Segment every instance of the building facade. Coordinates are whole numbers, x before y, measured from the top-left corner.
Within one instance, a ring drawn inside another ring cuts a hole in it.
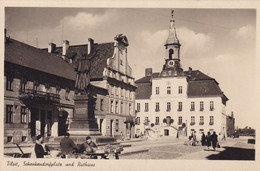
[[[169,35],[165,45],[166,56],[162,71],[159,73],[153,73],[151,68],[147,68],[145,71],[145,76],[135,82],[137,87],[136,96],[136,109],[137,113],[136,117],[136,134],[143,134],[147,130],[153,130],[148,133],[158,136],[176,136],[176,137],[189,135],[193,132],[205,133],[209,131],[211,132],[215,131],[219,134],[226,135],[226,103],[228,99],[221,90],[216,80],[204,74],[198,70],[193,70],[190,67],[188,71],[183,71],[180,62],[180,49],[181,45],[177,37],[175,26],[175,23],[172,12],[172,16],[170,23]]]
[[[4,126],[5,142],[12,142],[14,135],[18,134],[22,141],[29,141],[34,139],[36,135],[41,134],[45,137],[56,137],[62,135],[69,129],[73,118],[74,110],[74,96],[77,92],[74,87],[76,75],[74,67],[78,59],[83,56],[87,57],[92,53],[90,76],[90,94],[92,98],[89,101],[89,110],[94,113],[99,127],[100,133],[105,136],[118,136],[122,134],[132,137],[134,133],[134,122],[135,114],[134,110],[135,92],[136,88],[134,84],[131,68],[128,64],[127,59],[127,50],[128,42],[126,37],[122,35],[117,35],[114,42],[97,44],[90,38],[87,44],[70,46],[68,41],[64,41],[62,47],[57,47],[52,43],[45,49],[39,49],[25,44],[10,38],[6,38],[5,45],[5,81],[4,104],[5,105]]]

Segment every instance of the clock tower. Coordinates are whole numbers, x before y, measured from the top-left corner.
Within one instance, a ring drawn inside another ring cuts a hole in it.
[[[171,18],[170,22],[169,35],[166,41],[165,47],[166,51],[165,58],[165,63],[163,67],[163,69],[161,73],[161,76],[174,76],[183,75],[183,69],[181,68],[180,61],[180,47],[181,45],[177,37],[175,25],[175,21],[173,17],[174,10],[172,10],[171,13]]]

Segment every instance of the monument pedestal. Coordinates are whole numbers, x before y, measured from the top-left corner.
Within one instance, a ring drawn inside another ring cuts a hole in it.
[[[70,123],[70,128],[69,132],[71,135],[72,136],[78,136],[97,135],[101,135],[101,133],[99,131],[97,123],[95,118],[94,113],[89,110],[89,107],[91,107],[89,104],[89,99],[88,95],[75,95],[75,99],[74,100],[75,106],[74,110],[75,110],[73,119],[71,125]]]

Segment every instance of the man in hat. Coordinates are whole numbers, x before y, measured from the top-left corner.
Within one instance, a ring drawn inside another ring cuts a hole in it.
[[[90,136],[87,136],[86,138],[86,142],[85,142],[82,144],[81,149],[80,151],[88,153],[94,153],[96,151],[97,147],[97,146],[92,140]],[[97,156],[95,155],[91,155],[90,158],[95,159],[97,159]]]

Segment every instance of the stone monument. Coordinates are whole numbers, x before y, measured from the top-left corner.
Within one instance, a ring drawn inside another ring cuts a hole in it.
[[[91,66],[90,63],[92,58],[96,55],[96,51],[94,51],[92,46],[90,53],[86,55],[87,54],[80,54],[78,59],[75,63],[75,64],[74,68],[77,73],[75,84],[75,90],[74,105],[75,103],[74,110],[74,114],[72,122],[70,126],[70,128],[69,133],[73,136],[99,135],[101,135],[98,128],[94,113],[89,110],[89,104],[90,104],[89,100],[91,100],[90,89],[90,70]]]

